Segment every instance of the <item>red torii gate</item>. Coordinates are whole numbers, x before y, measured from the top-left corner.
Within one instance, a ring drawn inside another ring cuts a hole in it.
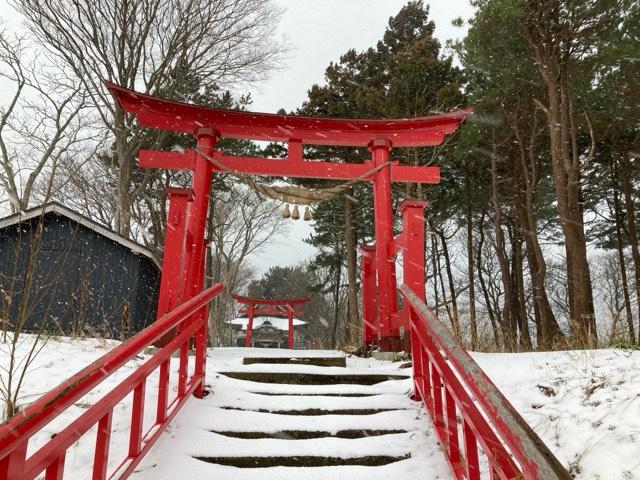
[[[393,217],[391,197],[391,182],[438,184],[440,180],[440,168],[433,166],[404,166],[390,159],[391,147],[419,147],[441,145],[446,134],[454,132],[472,110],[468,109],[416,118],[385,120],[316,118],[215,109],[166,100],[142,94],[106,81],[107,86],[122,110],[136,115],[139,125],[195,135],[198,148],[184,152],[140,150],[138,162],[139,167],[189,170],[193,172],[191,191],[169,190],[170,216],[163,263],[164,271],[183,272],[187,282],[183,285],[180,275],[162,274],[158,315],[162,315],[181,302],[192,297],[202,290],[205,240],[205,220],[212,173],[227,173],[340,180],[365,180],[373,183],[375,222],[375,277],[377,281],[377,315],[373,321],[381,338],[374,339],[384,351],[399,347],[400,324],[398,315],[393,240]],[[288,143],[288,156],[283,159],[273,159],[229,156],[214,147],[222,137]],[[371,160],[358,164],[304,160],[303,144],[368,147],[371,153]],[[186,242],[186,258],[181,258],[181,249],[172,247]],[[224,172],[219,165],[227,166]]]
[[[288,319],[288,349],[294,349],[294,338],[293,315],[302,315],[302,311],[294,309],[294,305],[303,305],[309,301],[311,297],[307,297],[292,299],[271,299],[255,298],[237,295],[233,295],[233,298],[239,303],[247,305],[247,307],[240,309],[239,313],[248,315],[247,333],[245,339],[245,347],[251,347],[251,337],[254,317],[257,315],[269,315],[273,316],[282,315],[284,312],[276,307],[285,307]],[[265,306],[261,308],[258,306]]]

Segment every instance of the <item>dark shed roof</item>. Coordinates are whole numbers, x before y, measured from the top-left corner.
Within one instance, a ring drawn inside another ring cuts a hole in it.
[[[50,214],[50,213],[66,217],[120,244],[135,253],[146,257],[152,261],[159,270],[161,266],[150,250],[145,247],[94,221],[88,217],[80,214],[57,202],[49,202],[49,203],[0,219],[0,230],[13,225],[36,218],[41,215]]]

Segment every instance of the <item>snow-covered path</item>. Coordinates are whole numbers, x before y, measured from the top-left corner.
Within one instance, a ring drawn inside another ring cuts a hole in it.
[[[217,349],[210,352],[207,381],[212,394],[202,400],[192,400],[176,419],[132,477],[136,480],[167,478],[214,478],[218,480],[321,479],[338,478],[342,480],[370,479],[391,476],[409,479],[450,479],[451,475],[429,421],[420,410],[420,405],[408,397],[411,385],[409,378],[393,379],[371,385],[338,383],[321,385],[264,383],[231,378],[219,372],[265,373],[278,372],[332,377],[346,374],[368,376],[375,374],[406,376],[410,371],[399,369],[397,363],[381,362],[371,359],[347,358],[347,368],[281,364],[241,364],[244,356],[290,356],[291,350]],[[260,464],[271,462],[277,465],[260,468],[242,468],[231,465],[239,461]],[[336,356],[337,352],[295,351],[297,356]],[[288,462],[292,464],[318,462],[332,465],[307,468],[281,465]],[[216,457],[208,462],[195,457]]]
[[[273,370],[273,365],[240,365],[245,349],[216,349],[210,351],[207,382],[215,393],[202,401],[191,399],[139,468],[137,479],[176,479],[208,478],[197,475],[196,465],[208,472],[215,466],[190,458],[190,444],[201,442],[194,449],[214,445],[221,450],[214,455],[239,447],[236,437],[212,433],[207,430],[234,432],[260,429],[267,432],[321,429],[325,431],[387,428],[416,432],[359,439],[357,443],[335,441],[344,439],[327,437],[305,440],[280,440],[279,445],[322,445],[323,450],[328,444],[346,451],[345,443],[377,449],[384,438],[384,454],[400,452],[392,444],[408,445],[412,458],[376,468],[376,478],[410,471],[409,478],[450,478],[429,423],[417,405],[405,396],[411,385],[406,380],[392,381],[370,386],[350,385],[294,385],[253,383],[234,380],[216,373],[221,370]],[[522,353],[472,353],[474,358],[573,475],[579,480],[640,480],[640,350],[610,350]],[[18,401],[22,408],[117,345],[115,341],[52,338],[29,369]],[[28,445],[31,453],[102,397],[150,357],[142,353],[72,406],[39,432]],[[339,402],[343,409],[350,408],[358,401],[361,408],[406,408],[367,415],[318,415],[311,417],[222,409],[226,402],[240,402],[248,410],[265,409],[289,410],[315,408],[328,402]],[[67,451],[65,480],[83,480],[91,477],[96,427],[94,427]],[[132,400],[130,395],[114,409],[109,468],[112,472],[127,453]],[[360,372],[410,373],[389,362],[347,358],[349,369]],[[308,468],[306,478],[332,478],[335,472],[351,472],[345,478],[365,477],[374,468],[349,466]],[[158,382],[157,372],[148,378],[144,430],[150,428],[155,418]],[[0,343],[0,377],[5,377],[8,364],[7,345]],[[293,394],[377,394],[369,397],[308,397]],[[22,360],[31,347],[30,336],[24,336],[17,353],[18,362]],[[229,478],[240,471],[234,467],[216,467],[217,478]],[[257,438],[246,444],[254,451],[275,439]],[[293,468],[269,468],[275,477],[286,479]],[[176,357],[171,364],[171,389],[174,396],[178,362]],[[259,469],[246,469],[239,478],[257,478]],[[301,372],[315,367],[288,365],[287,370]],[[325,355],[330,353],[295,351],[296,355]],[[281,355],[291,352],[267,350],[259,354]],[[197,440],[188,440],[188,431],[198,432]],[[173,461],[180,462],[183,472],[170,466]]]

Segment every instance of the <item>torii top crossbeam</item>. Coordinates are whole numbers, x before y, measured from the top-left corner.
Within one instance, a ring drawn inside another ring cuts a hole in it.
[[[305,144],[367,147],[373,140],[388,140],[394,147],[431,146],[441,144],[445,135],[455,131],[471,110],[467,109],[421,117],[398,119],[343,119],[293,116],[220,109],[205,107],[162,99],[136,92],[109,82],[104,82],[125,111],[135,114],[141,126],[186,133],[193,133],[200,127],[213,127],[221,137],[254,140],[288,142],[292,140]]]

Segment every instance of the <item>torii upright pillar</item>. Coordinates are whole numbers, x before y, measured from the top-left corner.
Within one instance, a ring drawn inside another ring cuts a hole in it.
[[[391,165],[389,161],[392,144],[387,140],[374,140],[369,146],[374,164],[378,169],[373,182],[374,205],[375,219],[376,255],[378,295],[378,311],[380,326],[379,348],[383,351],[394,351],[399,349],[401,341],[398,322],[397,307],[397,290],[395,270],[395,261],[391,254],[391,250],[393,239],[393,216],[391,190]]]

